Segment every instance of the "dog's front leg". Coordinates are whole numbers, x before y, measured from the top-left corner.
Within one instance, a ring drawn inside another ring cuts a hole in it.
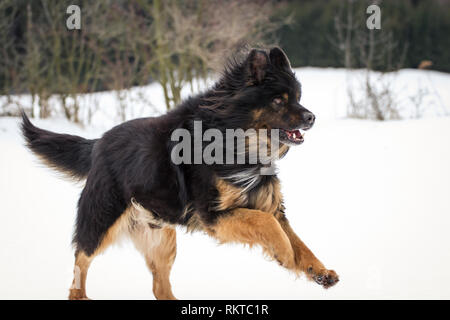
[[[296,268],[305,273],[308,278],[316,282],[326,288],[328,288],[336,284],[339,280],[339,278],[335,271],[326,269],[322,263],[318,260],[312,252],[295,233],[284,214],[280,212],[275,215],[282,228],[289,239],[293,249],[294,253]]]
[[[209,234],[222,242],[237,242],[252,245],[261,245],[265,251],[279,262],[284,267],[295,272],[297,271],[294,257],[294,253],[289,239],[274,215],[258,210],[242,208],[238,208],[218,219],[216,223],[208,229]]]

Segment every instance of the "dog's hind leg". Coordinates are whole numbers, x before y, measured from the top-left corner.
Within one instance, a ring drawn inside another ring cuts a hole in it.
[[[82,251],[76,251],[75,256],[74,278],[70,289],[69,298],[71,300],[88,300],[86,293],[86,283],[87,273],[92,260],[93,260],[93,256],[88,256]]]
[[[141,224],[135,227],[131,233],[131,237],[137,249],[141,252],[145,259],[148,267],[152,273],[153,277],[153,292],[156,299],[169,300],[176,300],[172,292],[170,281],[170,273],[176,254],[176,230],[170,227],[164,227],[159,229],[146,225]]]
[[[129,234],[130,228],[130,218],[129,211],[125,211],[107,231],[102,237],[99,244],[93,253],[88,254],[75,243],[77,247],[75,257],[74,278],[70,289],[69,300],[88,300],[86,293],[86,280],[89,267],[94,258],[105,251],[108,247],[117,241],[122,236]]]

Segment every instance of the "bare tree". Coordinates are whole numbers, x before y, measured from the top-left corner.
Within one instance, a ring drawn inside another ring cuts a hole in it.
[[[145,43],[152,43],[151,57],[146,60],[146,68],[151,76],[159,82],[163,89],[167,110],[180,102],[181,98],[181,90],[185,84],[192,84],[193,78],[204,78],[208,75],[208,71],[216,68],[218,62],[222,59],[225,52],[233,50],[238,46],[245,42],[257,43],[262,41],[265,34],[276,29],[278,25],[270,20],[270,14],[274,7],[269,1],[247,1],[243,2],[210,0],[192,1],[185,3],[173,0],[165,1],[156,0],[151,3],[143,1],[138,1],[151,16],[150,28],[140,36],[140,40]]]
[[[68,2],[62,1],[57,2],[46,0],[40,0],[43,15],[34,18],[30,9],[28,15],[26,44],[27,42],[26,58],[27,67],[25,72],[29,90],[32,95],[39,97],[40,117],[47,118],[53,111],[49,103],[49,99],[52,94],[60,101],[63,112],[67,119],[77,123],[81,122],[80,115],[79,94],[95,91],[96,87],[97,73],[100,67],[100,59],[88,46],[89,36],[86,32],[90,29],[86,26],[80,30],[68,30],[61,17],[66,11]],[[88,23],[92,17],[98,16],[100,7],[96,4],[92,4],[83,13],[83,21]],[[34,23],[38,24],[40,28],[33,28]]]
[[[189,84],[192,90],[197,79],[206,79],[227,53],[232,52],[244,43],[261,44],[282,24],[271,20],[272,13],[281,5],[268,0],[251,0],[243,2],[228,0],[201,0],[197,1],[161,0],[101,1],[85,2],[82,6],[82,30],[68,30],[64,22],[65,13],[70,1],[41,0],[20,6],[13,0],[5,0],[0,3],[0,27],[5,31],[1,31],[2,55],[0,62],[0,81],[16,81],[16,84],[2,84],[2,88],[13,88],[22,92],[30,92],[33,102],[38,101],[39,117],[46,118],[55,112],[51,104],[58,98],[64,115],[71,121],[79,123],[84,121],[80,104],[80,94],[102,89],[114,91],[119,101],[118,114],[123,121],[127,118],[129,88],[155,81],[162,86],[167,110],[180,103],[182,89]],[[14,22],[14,12],[10,13],[13,9],[26,7],[26,25],[24,32],[24,46],[19,54],[14,54],[17,48],[7,35]]]
[[[349,99],[348,116],[353,117],[380,120],[396,119],[400,118],[397,101],[389,77],[385,76],[387,71],[394,71],[399,69],[403,64],[407,47],[407,43],[403,45],[403,50],[401,56],[394,56],[394,52],[398,48],[398,44],[394,39],[392,32],[388,30],[379,30],[373,29],[369,30],[363,20],[363,15],[354,12],[365,13],[365,8],[364,4],[355,7],[355,0],[347,0],[341,8],[339,14],[335,16],[336,41],[331,41],[342,53],[345,67],[349,69],[355,66],[362,66],[366,69],[362,76],[356,72],[347,72],[347,92]],[[380,65],[384,67],[384,71],[376,74],[372,71]],[[372,4],[380,5],[382,0],[367,1],[367,5]],[[343,14],[346,9],[346,17],[344,23]],[[386,17],[383,22],[386,23]]]
[[[330,37],[329,40],[342,54],[345,68],[349,69],[353,67],[354,34],[356,29],[360,26],[360,22],[355,17],[355,12],[354,4],[355,0],[347,0],[341,2],[338,13],[334,17],[334,27],[336,31],[336,40]]]
[[[12,94],[13,94],[23,89],[22,80],[19,70],[20,70],[21,62],[19,51],[21,48],[15,43],[13,38],[15,18],[18,12],[18,9],[13,0],[5,0],[0,2],[0,54],[0,77],[1,89],[0,94],[6,95],[5,105],[0,106],[0,115],[13,115],[15,110],[5,107],[14,103]]]

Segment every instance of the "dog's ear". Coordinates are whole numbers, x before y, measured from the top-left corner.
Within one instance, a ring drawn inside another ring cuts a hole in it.
[[[265,76],[266,72],[269,62],[269,58],[266,52],[261,50],[253,49],[249,54],[247,59],[248,71],[251,78],[257,82],[255,83],[261,83]]]
[[[278,68],[282,70],[291,70],[291,66],[289,61],[285,53],[278,47],[275,47],[270,50],[270,54],[269,55],[271,64]]]

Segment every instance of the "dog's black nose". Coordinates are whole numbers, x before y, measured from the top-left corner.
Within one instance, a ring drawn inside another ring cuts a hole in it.
[[[313,113],[309,112],[308,112],[304,114],[304,118],[306,123],[310,126],[312,126],[313,125],[315,121],[315,117]]]

